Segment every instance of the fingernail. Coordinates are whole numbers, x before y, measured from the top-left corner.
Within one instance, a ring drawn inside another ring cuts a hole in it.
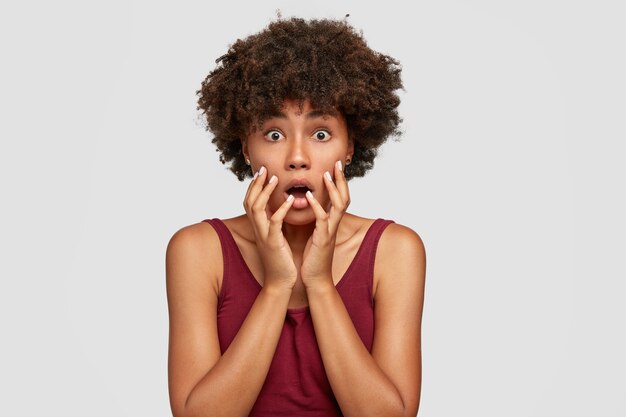
[[[265,171],[265,167],[263,166],[261,166],[258,172],[259,175],[262,175]]]
[[[340,159],[338,162],[337,160],[337,166],[341,172],[342,170],[342,163]]]
[[[332,182],[332,178],[329,172],[327,171],[326,170],[325,174],[324,174],[327,179]]]
[[[276,179],[276,176],[274,175],[272,175],[271,179],[270,177],[269,183],[273,183]]]
[[[258,174],[258,170],[254,175],[252,179],[253,181],[257,178]]]
[[[294,196],[290,194],[286,200],[287,201],[289,202],[290,201],[294,199]]]
[[[306,194],[309,198],[313,198],[312,192],[310,190],[306,192]]]

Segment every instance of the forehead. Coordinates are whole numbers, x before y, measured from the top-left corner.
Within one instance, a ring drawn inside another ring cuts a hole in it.
[[[304,117],[304,121],[322,118],[327,121],[336,121],[348,128],[346,117],[336,107],[330,106],[317,106],[308,99],[288,99],[283,100],[279,106],[264,109],[253,116],[247,128],[245,135],[249,135],[265,128],[265,125],[272,120],[293,120]]]
[[[269,112],[268,118],[283,118],[287,119],[291,117],[303,117],[307,119],[324,118],[332,118],[343,119],[341,112],[334,108],[315,108],[309,100],[302,100],[302,101],[290,99],[286,99],[283,103],[282,107]]]

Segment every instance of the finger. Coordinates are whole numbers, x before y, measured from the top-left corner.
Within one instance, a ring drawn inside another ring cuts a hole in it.
[[[268,232],[268,216],[266,211],[267,203],[269,199],[271,194],[277,186],[278,182],[278,178],[273,174],[268,183],[258,195],[256,199],[252,204],[252,210],[255,220],[259,225],[263,225],[263,232],[266,236]],[[260,180],[260,176],[258,179]]]
[[[247,201],[248,207],[251,207],[258,196],[261,192],[267,176],[267,169],[262,165],[256,175],[255,173],[256,178],[254,178],[250,186],[250,189],[247,197]]]
[[[282,233],[282,224],[287,213],[292,206],[294,199],[293,195],[289,195],[288,197],[279,208],[271,217],[270,220],[269,235],[273,235],[275,234]]]
[[[321,234],[324,238],[328,238],[328,214],[315,198],[311,192],[312,191],[307,191],[305,195],[307,199],[313,210],[316,217],[316,228]]]
[[[261,168],[254,175],[250,183],[244,199],[244,206],[247,212],[248,211],[252,203],[260,191],[258,191],[259,183],[263,183],[258,179],[259,175],[265,174],[265,169],[262,165]]]
[[[328,228],[331,235],[335,234],[342,217],[346,210],[347,206],[334,183],[329,179],[330,175],[327,171],[324,176],[324,182],[328,190],[331,202],[331,206],[329,210],[329,224]]]
[[[326,187],[329,193],[330,198],[332,206],[342,211],[344,210],[344,202],[336,186],[331,177],[328,171],[323,175],[323,180]]]
[[[348,185],[342,167],[341,161],[337,161],[334,168],[335,176],[335,183],[340,195],[342,199],[345,203],[346,209],[350,202],[350,198]]]
[[[244,197],[244,207],[246,208],[246,212],[248,208],[247,205],[247,204],[250,194],[256,179],[258,176],[258,170],[254,175],[249,184],[247,188],[246,193]]]

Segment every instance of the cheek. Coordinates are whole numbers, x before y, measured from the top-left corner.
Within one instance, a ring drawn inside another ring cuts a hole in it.
[[[271,158],[265,157],[257,158],[255,162],[257,166],[254,167],[258,170],[262,166],[266,168],[267,172],[266,185],[272,175],[276,175],[280,178],[279,166],[275,160]],[[281,186],[279,182],[278,187]]]
[[[328,191],[324,185],[324,188],[322,194],[317,197],[321,205],[327,209],[328,209],[331,203],[330,196]]]
[[[277,188],[272,192],[268,201],[268,206],[271,212],[274,212],[284,203],[285,199],[280,183],[279,183]]]

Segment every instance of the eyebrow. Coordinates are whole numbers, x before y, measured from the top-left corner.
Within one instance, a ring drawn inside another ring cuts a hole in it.
[[[306,119],[309,120],[322,117],[329,116],[333,116],[333,114],[319,110],[312,110],[305,115]],[[286,114],[280,111],[279,111],[269,114],[270,118],[276,118],[287,119],[288,117]]]

